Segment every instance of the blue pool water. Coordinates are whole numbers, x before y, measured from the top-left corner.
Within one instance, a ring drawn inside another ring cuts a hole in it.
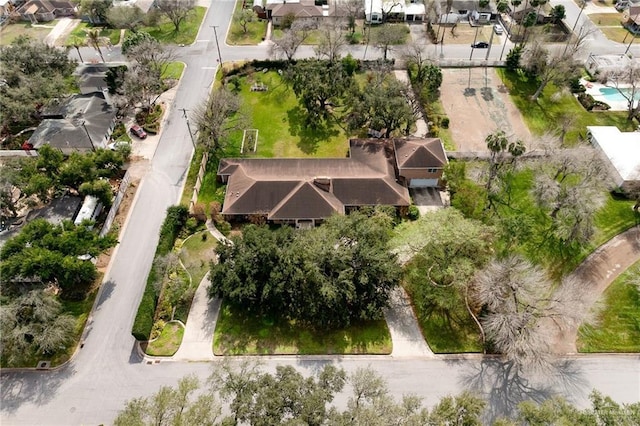
[[[615,101],[627,102],[627,100],[620,92],[620,91],[624,92],[627,96],[630,94],[630,89],[621,88],[621,89],[612,88],[606,87],[608,88],[599,88],[600,93],[604,96],[606,100],[614,102]],[[640,90],[636,90],[634,97],[635,100],[640,100]]]

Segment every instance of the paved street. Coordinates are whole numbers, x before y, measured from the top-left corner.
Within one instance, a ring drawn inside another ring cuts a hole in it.
[[[216,362],[164,362],[148,364],[140,358],[130,331],[152,261],[165,209],[179,200],[192,152],[191,142],[180,109],[192,110],[207,96],[217,66],[216,48],[212,24],[226,30],[234,4],[233,0],[212,1],[196,43],[177,49],[187,68],[178,88],[148,173],[142,181],[111,264],[84,337],[84,346],[68,364],[55,371],[2,372],[0,419],[2,425],[83,425],[109,424],[127,399],[152,394],[162,385],[175,384],[180,377],[193,372],[205,380]],[[590,391],[594,387],[623,403],[640,400],[640,359],[637,355],[623,356],[603,356],[570,357],[559,371],[544,378],[523,378],[504,377],[505,368],[493,359],[482,361],[479,356],[448,358],[430,356],[407,358],[355,356],[347,357],[261,357],[266,369],[273,370],[277,364],[291,364],[310,374],[329,361],[350,371],[370,365],[387,379],[393,394],[412,393],[422,396],[429,406],[445,394],[454,394],[466,389],[474,389],[488,397],[491,403],[490,415],[508,411],[519,400],[559,392],[583,406]],[[233,47],[221,45],[221,54],[224,61],[267,57],[267,46]],[[445,58],[468,58],[470,47],[450,45],[442,49]],[[601,46],[597,40],[593,51],[624,51],[624,46]],[[119,48],[115,47],[106,56],[112,61],[122,61]],[[355,46],[351,50],[357,59],[365,56],[365,46]],[[366,58],[380,57],[380,52],[370,47],[366,51]],[[312,48],[304,47],[297,56],[312,56]],[[492,49],[490,57],[498,59],[501,49]],[[343,393],[336,401],[339,406],[346,405]],[[573,2],[564,1],[569,17]]]

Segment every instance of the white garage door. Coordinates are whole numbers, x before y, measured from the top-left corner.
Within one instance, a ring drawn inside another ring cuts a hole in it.
[[[411,179],[409,187],[413,188],[432,187],[437,187],[438,185],[438,179]]]

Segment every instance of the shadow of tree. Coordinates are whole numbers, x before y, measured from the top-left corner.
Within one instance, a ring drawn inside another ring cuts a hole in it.
[[[487,408],[484,414],[483,424],[493,424],[498,418],[515,416],[518,404],[528,400],[540,403],[552,396],[560,391],[567,395],[575,395],[578,389],[583,389],[586,383],[580,371],[573,361],[569,360],[560,361],[550,366],[547,371],[536,373],[525,373],[512,362],[496,358],[488,358],[477,364],[472,364],[467,374],[463,375],[461,380],[466,388],[487,395]]]
[[[334,137],[338,136],[340,132],[336,127],[335,123],[330,119],[324,121],[313,127],[307,126],[307,114],[301,106],[297,106],[287,111],[287,115],[289,124],[289,131],[291,135],[299,138],[297,145],[305,154],[312,154],[316,152],[319,144],[320,143]]]
[[[45,405],[55,396],[57,391],[61,386],[74,372],[72,365],[67,365],[54,371],[3,371],[0,377],[2,384],[0,391],[1,398],[0,411],[10,414],[18,410],[23,404],[28,403],[32,404],[36,406]]]

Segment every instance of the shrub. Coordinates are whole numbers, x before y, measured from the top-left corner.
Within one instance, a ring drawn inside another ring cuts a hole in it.
[[[572,93],[582,93],[586,91],[586,90],[585,86],[580,83],[580,78],[578,77],[573,77],[570,81],[570,89]]]
[[[580,93],[577,98],[581,105],[588,111],[602,111],[610,109],[610,105],[600,101],[595,100],[591,95],[584,93]]]
[[[228,236],[230,233],[232,228],[230,223],[224,220],[222,220],[216,224],[216,228],[225,236]]]
[[[411,220],[417,220],[420,216],[420,212],[417,206],[413,205],[410,205],[408,211],[407,217]]]
[[[132,333],[135,338],[140,341],[149,340],[154,323],[154,318],[159,296],[156,283],[162,277],[158,277],[157,270],[155,263],[158,258],[170,252],[172,249],[178,236],[186,224],[188,217],[188,207],[181,205],[168,207],[166,216],[160,231],[160,236],[154,259],[154,267],[151,268],[147,281],[142,299],[140,303],[132,329]]]
[[[440,126],[444,129],[448,129],[449,128],[450,120],[448,117],[443,117],[440,122]]]
[[[194,204],[192,214],[191,214],[197,221],[204,222],[206,221],[206,211],[204,203],[199,202]]]
[[[209,210],[210,216],[212,221],[217,224],[218,223],[223,219],[220,214],[221,210],[221,203],[216,201],[212,201],[209,205]]]

